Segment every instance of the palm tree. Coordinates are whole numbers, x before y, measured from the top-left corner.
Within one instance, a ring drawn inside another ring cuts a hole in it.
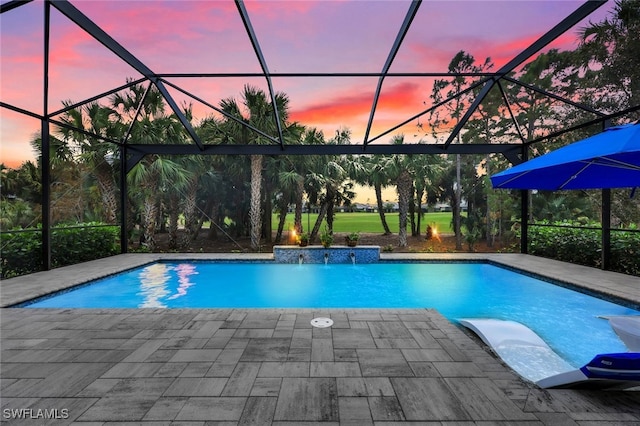
[[[360,156],[361,168],[361,172],[355,174],[355,178],[356,182],[373,187],[375,192],[377,208],[384,231],[384,235],[390,235],[391,232],[386,220],[385,211],[382,196],[382,189],[390,184],[390,180],[385,167],[389,158],[385,156]]]
[[[156,155],[148,155],[135,165],[127,177],[131,190],[137,189],[143,200],[140,213],[145,244],[149,250],[154,250],[156,226],[159,221],[159,208],[163,195],[168,196],[170,207],[175,208],[170,213],[170,234],[173,230],[173,239],[172,244],[176,245],[175,236],[175,229],[177,222],[177,205],[176,198],[184,188],[187,181],[188,171],[176,161]],[[128,92],[115,94],[112,98],[113,110],[118,112],[120,120],[131,129],[130,138],[138,143],[153,143],[158,144],[168,141],[175,143],[183,143],[186,139],[184,128],[175,115],[166,115],[164,99],[157,89],[152,86],[148,90],[140,85],[133,85]],[[185,106],[185,116],[191,117],[190,106]],[[138,197],[129,197],[134,203]]]
[[[186,178],[186,174],[184,169],[176,162],[156,155],[148,156],[133,167],[127,177],[130,187],[137,188],[137,193],[141,195],[143,199],[141,217],[143,229],[144,240],[144,244],[151,252],[156,248],[155,236],[159,213],[158,207],[161,194],[169,188],[179,188],[185,185]]]
[[[275,241],[277,244],[281,243],[281,239],[285,224],[289,206],[295,203],[298,198],[297,193],[300,187],[304,182],[304,177],[295,170],[283,170],[278,172],[277,177],[277,182],[280,189],[276,201],[276,210],[279,214],[279,218]]]
[[[265,212],[265,230],[268,242],[271,235],[271,204],[275,205],[275,210],[279,216],[278,224],[275,241],[278,245],[281,241],[287,214],[290,206],[295,205],[300,214],[297,220],[301,220],[302,201],[304,188],[304,174],[306,170],[305,157],[281,155],[267,158],[265,177],[265,188],[267,208]],[[285,138],[288,144],[300,144],[307,130],[297,123],[293,123],[284,129]],[[301,233],[301,229],[296,227],[296,232]]]
[[[344,204],[349,204],[354,197],[353,184],[350,180],[349,171],[351,167],[349,156],[311,156],[310,169],[306,176],[305,185],[310,204],[315,204],[319,202],[320,206],[319,214],[310,235],[310,241],[314,241],[320,229],[322,221],[326,220],[328,232],[333,234],[334,206]],[[348,144],[350,137],[350,131],[345,129],[337,130],[335,136],[327,143],[334,144]]]
[[[414,175],[415,199],[418,201],[416,205],[418,210],[417,230],[416,234],[420,235],[422,211],[422,200],[426,194],[429,199],[429,193],[432,193],[431,199],[439,192],[435,184],[444,171],[444,159],[438,155],[418,155],[412,157],[410,166],[413,171]]]
[[[303,200],[305,192],[305,181],[309,180],[307,175],[310,170],[312,170],[313,165],[318,159],[314,156],[304,156],[297,159],[295,163],[295,170],[304,178],[300,181],[298,181],[298,186],[295,192],[294,228],[298,234],[302,233],[304,228],[302,222]],[[323,132],[318,130],[315,128],[306,128],[301,137],[303,145],[321,145],[325,143]],[[309,200],[308,196],[308,203],[307,208],[310,209]]]
[[[61,122],[65,123],[68,127],[61,127],[59,131],[65,143],[74,145],[80,152],[80,156],[84,163],[95,175],[104,210],[104,220],[108,223],[115,223],[117,219],[118,203],[118,191],[115,178],[114,160],[116,156],[114,145],[103,141],[100,136],[118,140],[122,134],[122,127],[117,113],[113,108],[102,105],[96,101],[66,111],[61,118]],[[66,101],[63,106],[70,106],[72,102]],[[96,137],[88,136],[87,132],[96,135]]]
[[[276,93],[275,98],[276,106],[272,105],[263,91],[250,85],[245,85],[242,96],[246,114],[242,113],[235,99],[231,98],[223,99],[220,103],[221,109],[227,114],[235,117],[268,134],[274,134],[277,127],[273,119],[274,115],[274,108],[277,108],[281,121],[286,122],[288,115],[288,106],[289,100],[286,94]],[[250,226],[251,248],[256,251],[260,249],[260,239],[262,228],[262,216],[261,209],[263,156],[254,154],[250,156],[251,181],[251,192],[249,216]],[[253,143],[267,143],[266,137],[252,132],[246,127],[227,117],[226,122],[226,131],[229,136],[238,143],[246,144]]]
[[[398,196],[399,218],[399,247],[406,247],[408,243],[407,240],[407,222],[410,202],[413,192],[413,178],[410,166],[410,162],[411,156],[407,156],[396,154],[388,157],[384,167],[392,181],[395,182]],[[404,135],[393,136],[391,143],[395,144],[402,144],[404,141]]]

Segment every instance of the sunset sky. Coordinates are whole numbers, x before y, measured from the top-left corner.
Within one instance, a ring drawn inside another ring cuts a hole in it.
[[[377,73],[381,71],[410,4],[407,0],[381,1],[245,1],[246,6],[270,73]],[[261,69],[233,1],[76,1],[70,2],[156,73],[260,73]],[[489,56],[499,68],[581,5],[579,1],[447,1],[423,1],[392,67],[390,72],[445,72],[452,57],[460,50],[470,53],[480,62]],[[139,78],[139,74],[52,7],[49,111],[59,110],[63,100],[80,101],[123,84],[128,77]],[[378,79],[347,77],[273,77],[274,89],[290,97],[290,120],[320,129],[330,138],[341,126],[351,129],[353,143],[362,143]],[[43,110],[43,1],[35,1],[0,15],[0,95],[3,102],[41,114]],[[370,139],[429,107],[432,78],[390,77],[385,80],[374,121]],[[4,108],[0,110],[1,161],[12,168],[33,157],[29,141],[40,129],[36,120]],[[223,98],[239,96],[246,82],[267,90],[264,78],[167,78],[173,83],[215,105]],[[211,109],[170,88],[178,104],[192,101],[197,122],[213,113]],[[576,45],[576,31],[574,27],[547,48],[573,49]],[[393,134],[404,133],[409,142],[416,142],[421,136],[414,121]],[[587,19],[600,22],[613,4],[605,4]],[[386,143],[393,135],[386,135],[375,143]]]

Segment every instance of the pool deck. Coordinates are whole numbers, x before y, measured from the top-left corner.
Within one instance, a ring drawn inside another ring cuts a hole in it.
[[[419,425],[640,425],[640,391],[544,390],[520,379],[487,350],[479,340],[430,309],[173,309],[20,309],[7,306],[91,279],[161,259],[272,259],[271,255],[220,254],[134,254],[117,256],[0,282],[1,358],[1,420],[7,424],[140,425],[394,425],[407,423]],[[487,260],[539,274],[640,305],[640,278],[518,254],[382,254],[384,260]],[[331,317],[335,322],[331,328],[312,328],[309,320],[319,316]],[[58,416],[46,422],[45,416]]]

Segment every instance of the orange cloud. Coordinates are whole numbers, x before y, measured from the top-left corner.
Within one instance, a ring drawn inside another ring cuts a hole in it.
[[[373,102],[375,83],[372,82],[371,91],[366,93],[359,91],[345,94],[324,100],[301,109],[292,109],[290,116],[292,120],[305,124],[322,123],[339,119],[348,124],[349,120],[360,119],[363,115],[368,117]],[[377,111],[405,112],[412,110],[411,105],[417,105],[422,104],[418,95],[418,85],[413,83],[403,83],[394,85],[388,83],[383,86],[379,100]]]
[[[290,119],[307,126],[316,127],[324,131],[325,135],[329,136],[333,135],[334,131],[342,127],[349,128],[352,132],[352,140],[359,143],[363,137],[367,125],[374,96],[375,82],[371,81],[370,92],[355,91],[314,103],[307,107],[296,109],[294,105],[290,114]],[[420,94],[421,85],[413,82],[390,83],[386,82],[383,86],[372,125],[370,137],[380,133],[395,126],[424,108]]]
[[[35,137],[39,136],[40,128],[40,121],[9,110],[2,109],[0,112],[2,116],[2,120],[0,120],[0,132],[2,139],[0,146],[0,161],[9,167],[15,168],[25,161],[30,160],[35,162],[35,155],[29,142]]]

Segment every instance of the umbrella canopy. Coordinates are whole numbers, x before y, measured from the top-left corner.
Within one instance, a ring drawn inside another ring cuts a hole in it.
[[[491,180],[494,188],[555,190],[582,189],[623,188],[640,186],[640,123],[608,128],[603,132],[533,159],[491,176]]]

